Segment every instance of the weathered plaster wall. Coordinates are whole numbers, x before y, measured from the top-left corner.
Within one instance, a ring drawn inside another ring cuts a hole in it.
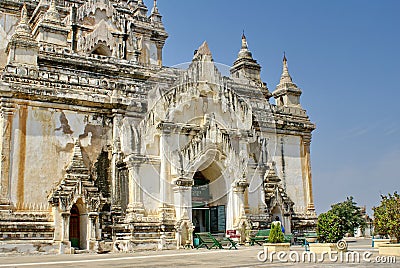
[[[155,163],[153,164],[146,164],[142,165],[139,171],[139,174],[142,185],[143,203],[148,214],[155,214],[160,204],[160,183],[159,176],[160,165]]]
[[[304,207],[306,206],[303,177],[302,172],[301,142],[301,138],[299,136],[279,135],[277,142],[278,142],[277,147],[276,154],[273,158],[276,163],[276,165],[278,172],[278,176],[280,177],[288,195],[292,200],[297,208]]]
[[[249,169],[247,180],[248,178],[249,186],[247,190],[248,192],[248,203],[251,215],[252,214],[257,214],[261,211],[259,211],[260,207],[264,207],[264,203],[262,199],[263,197],[262,193],[263,191],[263,176],[261,175],[261,171],[258,169],[251,169],[250,171]]]
[[[11,198],[14,205],[19,209],[44,209],[49,205],[46,198],[53,188],[60,182],[64,175],[67,167],[72,158],[74,139],[80,139],[84,161],[88,168],[95,172],[94,166],[102,150],[107,148],[110,135],[110,129],[106,117],[64,110],[33,107],[20,105],[14,119],[12,164],[12,187]]]

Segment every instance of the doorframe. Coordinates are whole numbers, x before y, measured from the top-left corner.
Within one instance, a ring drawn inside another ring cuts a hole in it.
[[[80,217],[80,212],[78,207],[75,203],[71,208],[70,212],[69,231],[69,240],[71,243],[71,247],[81,248],[80,244],[81,236],[81,231],[80,224],[81,226]],[[76,233],[76,237],[75,235],[74,239],[78,238],[77,239],[77,243],[72,241],[72,234],[73,234]],[[76,219],[76,222],[75,222],[71,219]]]

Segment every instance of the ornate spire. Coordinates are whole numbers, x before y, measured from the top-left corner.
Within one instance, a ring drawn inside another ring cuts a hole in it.
[[[231,69],[231,76],[237,78],[245,78],[253,81],[257,83],[261,82],[260,72],[262,67],[257,63],[257,61],[253,59],[252,54],[248,48],[247,39],[243,30],[241,41],[241,48],[238,54],[238,57],[234,63]]]
[[[279,84],[277,85],[275,90],[273,93],[275,99],[277,99],[277,105],[280,106],[300,107],[300,96],[302,92],[293,81],[289,73],[288,68],[286,55],[284,52],[282,73]],[[290,95],[292,97],[286,97]]]
[[[157,0],[154,0],[154,4],[151,12],[153,13],[151,14],[158,14],[159,13],[157,5]]]
[[[154,3],[153,8],[152,8],[150,17],[151,21],[157,25],[157,27],[164,28],[164,26],[162,24],[162,17],[159,12],[157,5],[157,0],[154,0]]]
[[[32,30],[29,24],[28,12],[27,11],[26,4],[24,3],[22,8],[21,11],[21,17],[20,21],[17,26],[15,32],[12,37],[13,39],[18,38],[31,39],[32,37]]]
[[[253,59],[252,56],[252,54],[248,48],[248,45],[246,37],[243,31],[242,38],[242,42],[241,49],[238,55],[238,59],[245,58],[249,59]]]
[[[45,14],[44,16],[44,20],[46,20],[46,21],[58,24],[58,25],[61,24],[61,20],[60,15],[57,10],[56,5],[56,4],[55,0],[51,0],[49,7],[49,8]]]
[[[242,39],[242,47],[240,48],[244,49],[248,49],[247,40],[244,32],[243,30]]]
[[[287,59],[284,51],[283,63],[283,67],[282,74],[280,79],[281,83],[291,83],[293,82],[288,70],[287,61]]]
[[[148,10],[146,6],[143,1],[144,0],[139,0],[138,3],[137,8],[135,10],[134,15],[137,16],[143,17],[147,17],[147,12]]]
[[[83,160],[82,151],[80,145],[79,139],[76,139],[74,143],[73,156],[71,161],[66,170],[67,174],[87,175],[89,174],[89,171],[85,164]]]
[[[270,164],[269,162],[269,168],[268,172],[265,177],[265,182],[272,183],[278,183],[282,180],[277,176],[275,169],[276,169],[276,164],[275,162],[271,162]]]

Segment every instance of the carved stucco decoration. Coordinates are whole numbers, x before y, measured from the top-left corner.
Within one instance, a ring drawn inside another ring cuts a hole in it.
[[[269,165],[269,169],[266,174],[264,180],[265,201],[267,213],[272,217],[272,211],[275,207],[279,207],[283,215],[287,216],[291,216],[294,212],[293,207],[294,203],[288,196],[285,190],[281,184],[281,179],[276,175],[275,168],[275,163],[273,162]]]
[[[98,188],[94,186],[94,182],[91,177],[90,173],[83,160],[82,153],[78,140],[74,143],[73,157],[69,165],[66,170],[66,174],[64,178],[57,187],[50,195],[48,199],[53,206],[59,206],[60,211],[69,211],[76,202],[81,198],[83,203],[86,206],[87,212],[99,212],[104,204],[106,203],[106,198],[104,198]]]

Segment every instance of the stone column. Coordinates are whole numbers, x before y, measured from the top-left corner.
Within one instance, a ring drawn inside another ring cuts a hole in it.
[[[95,248],[96,240],[96,230],[97,222],[99,214],[96,212],[91,212],[89,213],[88,214],[88,222],[87,227],[88,225],[87,240],[87,249],[92,250],[96,249]]]
[[[192,221],[192,192],[193,180],[188,178],[178,178],[178,179],[174,181],[174,185],[175,185],[173,189],[174,193],[174,203],[176,214],[176,218],[178,221],[187,216],[189,220]]]
[[[129,202],[127,211],[129,216],[133,219],[141,215],[144,216],[144,210],[142,200],[142,195],[141,182],[139,174],[139,169],[141,162],[142,164],[142,159],[137,156],[131,156],[128,160],[129,182]]]
[[[112,211],[117,211],[118,213],[121,209],[121,205],[120,184],[118,172],[117,163],[120,155],[120,142],[119,131],[121,123],[122,117],[120,114],[115,114],[113,118],[113,135],[112,152],[111,175],[112,179],[111,200]]]
[[[160,208],[164,208],[168,207],[168,193],[168,187],[170,175],[170,164],[168,158],[168,140],[171,134],[171,125],[167,123],[161,123],[158,127],[161,132],[159,145],[160,157]]]
[[[10,171],[11,160],[10,156],[11,152],[11,147],[13,115],[16,110],[15,105],[2,100],[1,104],[0,117],[0,125],[1,137],[0,148],[1,154],[0,177],[0,210],[5,209],[10,209]]]
[[[96,241],[96,231],[97,221],[99,214],[96,212],[91,212],[89,213],[88,214],[89,218],[88,231],[88,240],[91,241]]]
[[[233,191],[233,224],[236,225],[239,223],[239,219],[244,215],[241,214],[245,214],[245,194],[244,194],[246,189],[249,185],[244,177],[241,179],[234,182]]]
[[[305,186],[306,184],[307,202],[307,213],[315,215],[315,210],[313,198],[312,183],[312,175],[311,168],[310,153],[311,135],[309,136],[304,136],[303,139],[303,148],[304,158],[306,181]]]
[[[157,63],[159,67],[162,67],[162,57],[163,53],[162,55],[163,44],[159,43],[156,43],[157,51]]]
[[[62,217],[59,210],[59,206],[58,199],[54,199],[54,201],[52,200],[50,201],[52,208],[52,212],[54,220],[54,227],[55,227],[53,239],[55,240],[53,241],[62,241],[63,231],[63,222]]]
[[[70,212],[63,212],[61,213],[62,219],[62,224],[61,237],[61,241],[64,242],[69,242],[69,232],[70,216]]]
[[[263,164],[258,172],[258,176],[260,177],[260,182],[261,186],[259,190],[260,198],[258,208],[259,214],[265,214],[267,206],[266,204],[265,197],[265,191],[264,178],[266,174],[267,170],[267,166],[264,164]]]

